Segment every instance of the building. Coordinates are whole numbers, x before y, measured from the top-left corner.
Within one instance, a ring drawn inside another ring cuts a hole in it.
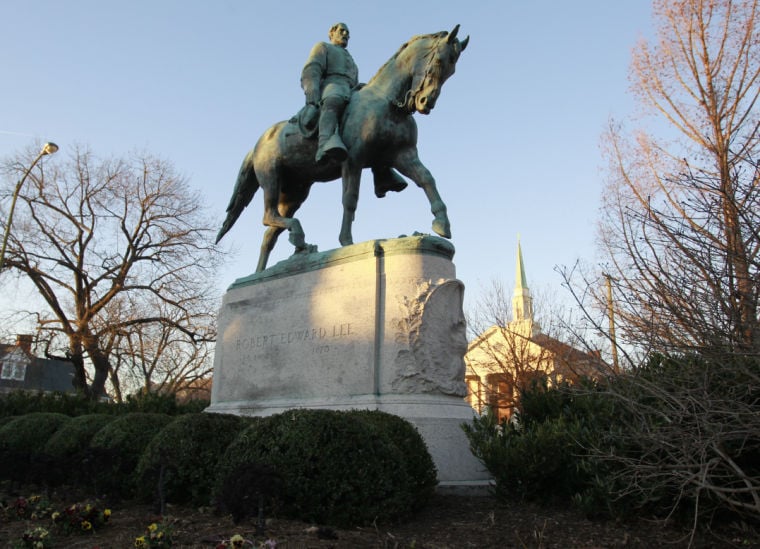
[[[15,390],[53,392],[75,392],[73,383],[74,375],[74,367],[70,362],[40,358],[35,356],[31,350],[33,335],[18,335],[15,344],[0,344],[0,394],[8,393]]]
[[[534,320],[532,298],[527,284],[521,248],[518,241],[515,290],[512,299],[512,320],[502,325],[492,325],[470,343],[465,358],[466,368],[467,400],[479,414],[491,409],[500,420],[510,418],[519,399],[520,388],[529,387],[534,379],[546,379],[549,385],[565,382],[574,383],[583,377],[597,378],[609,371],[609,367],[601,358],[599,352],[590,352],[578,349],[542,332],[539,324]]]

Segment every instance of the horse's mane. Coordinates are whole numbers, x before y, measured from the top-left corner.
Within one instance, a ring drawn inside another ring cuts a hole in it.
[[[384,69],[400,55],[402,51],[406,49],[411,44],[423,39],[436,39],[441,38],[447,35],[448,31],[439,31],[441,32],[420,35],[416,35],[409,39],[408,41],[401,45],[397,52],[387,61],[386,61],[369,81],[368,84],[370,84],[382,73]]]

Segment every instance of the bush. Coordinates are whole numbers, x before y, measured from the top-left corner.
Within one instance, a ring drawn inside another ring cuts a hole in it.
[[[165,414],[143,413],[134,413],[120,416],[106,425],[93,436],[87,453],[93,481],[97,492],[117,497],[128,497],[134,494],[132,475],[143,451],[157,433],[171,421],[171,416]]]
[[[369,524],[376,519],[387,520],[408,513],[413,504],[411,480],[407,474],[403,455],[387,435],[372,425],[346,412],[301,409],[267,417],[241,432],[227,449],[219,465],[218,497],[220,505],[230,507],[220,487],[234,483],[234,476],[241,466],[248,464],[262,469],[271,468],[282,480],[282,490],[278,499],[284,514],[295,518],[341,527]]]
[[[757,358],[727,355],[723,357],[690,355],[682,356],[654,355],[639,369],[613,379],[606,390],[620,411],[616,415],[617,429],[609,431],[604,444],[596,447],[593,456],[598,468],[607,467],[605,479],[610,491],[608,499],[613,513],[620,515],[634,511],[660,517],[678,518],[686,523],[709,527],[719,522],[743,520],[758,521],[760,516],[760,362]]]
[[[114,420],[116,416],[108,414],[89,414],[72,418],[59,429],[46,443],[42,452],[46,465],[46,480],[54,485],[66,483],[79,484],[86,482],[90,476],[90,469],[87,459],[88,451],[91,440],[96,433],[107,424]]]
[[[209,406],[209,402],[204,400],[192,400],[183,404],[177,402],[175,394],[171,393],[167,394],[163,393],[143,392],[133,395],[129,395],[123,404],[118,405],[122,412],[129,413],[158,413],[172,415],[179,415],[187,413],[199,413]]]
[[[148,393],[128,396],[125,403],[121,403],[90,400],[79,394],[63,393],[50,393],[23,391],[14,391],[0,396],[0,418],[39,412],[61,413],[73,417],[90,414],[104,413],[116,415],[131,413],[163,413],[171,415],[178,415],[188,413],[198,413],[208,407],[209,402],[201,400],[191,400],[184,404],[177,403],[175,394],[166,394]]]
[[[86,414],[107,412],[109,404],[103,402],[91,401],[80,395],[56,392],[50,393],[23,391],[18,390],[0,396],[0,417],[44,412],[49,413],[59,413],[71,416],[76,416]]]
[[[438,482],[436,466],[421,435],[411,423],[401,417],[391,414],[378,411],[356,410],[351,415],[371,424],[376,428],[384,433],[399,450],[404,459],[405,470],[410,480],[410,488],[413,500],[413,506],[415,510],[424,507],[433,495]]]
[[[0,430],[0,461],[3,465],[0,469],[0,474],[6,479],[24,482],[36,482],[41,462],[41,450],[49,438],[70,419],[67,415],[52,413],[34,413],[18,417],[6,423]]]
[[[588,459],[586,447],[596,446],[614,419],[613,409],[608,400],[588,381],[577,388],[563,385],[552,388],[540,383],[523,392],[514,421],[498,424],[494,416],[486,414],[463,426],[474,455],[480,459],[495,479],[495,496],[503,501],[518,498],[546,503],[568,503],[589,490],[598,471],[595,463]],[[595,506],[604,502],[587,499],[587,511],[597,513]]]
[[[180,415],[164,427],[150,442],[145,449],[136,469],[135,476],[138,495],[144,499],[148,499],[158,495],[161,502],[166,501],[174,503],[190,503],[196,505],[210,505],[216,477],[217,464],[227,447],[248,423],[244,418],[238,416],[206,413]],[[158,486],[161,479],[163,486]]]

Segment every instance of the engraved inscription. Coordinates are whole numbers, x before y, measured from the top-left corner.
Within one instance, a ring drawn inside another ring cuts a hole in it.
[[[319,343],[314,348],[314,352],[329,352],[329,345],[324,341],[356,335],[352,323],[341,323],[328,327],[312,328],[254,335],[238,338],[235,345],[238,352],[284,345],[290,345],[302,343]],[[321,351],[315,350],[321,348]]]

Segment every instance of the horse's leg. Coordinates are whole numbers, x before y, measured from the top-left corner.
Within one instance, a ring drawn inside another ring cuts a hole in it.
[[[269,226],[265,232],[261,247],[260,256],[256,272],[261,272],[266,268],[266,264],[279,236],[285,229],[279,226]],[[304,201],[295,201],[286,203],[282,202],[278,205],[278,210],[281,217],[287,220],[293,216]],[[296,254],[300,251],[305,251],[309,246],[305,244],[301,247],[296,246]],[[300,228],[300,223],[296,220],[290,219],[291,223],[293,220]]]
[[[342,172],[343,196],[342,194],[343,216],[339,239],[340,245],[345,246],[353,244],[352,227],[358,202],[361,173],[361,166],[350,158],[343,163]]]
[[[429,170],[423,165],[419,159],[416,147],[411,147],[400,152],[396,157],[394,165],[403,175],[414,181],[417,185],[423,189],[430,203],[434,219],[432,226],[434,232],[443,237],[447,238],[451,238],[450,224],[447,214],[446,206],[438,193],[435,181]]]
[[[259,260],[257,265],[256,272],[260,272],[265,269],[270,255],[274,247],[278,237],[284,230],[282,227],[271,227],[271,226],[266,229],[262,243],[260,253]]]
[[[284,230],[289,230],[289,240],[295,247],[297,252],[306,250],[305,235],[299,221],[291,217],[304,200],[299,197],[290,197],[289,201],[284,201],[280,191],[280,185],[265,185],[264,181],[259,181],[264,192],[264,209],[263,224],[268,227],[261,248],[260,258],[257,267],[257,272],[265,269],[269,254],[272,250],[277,237]]]

